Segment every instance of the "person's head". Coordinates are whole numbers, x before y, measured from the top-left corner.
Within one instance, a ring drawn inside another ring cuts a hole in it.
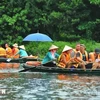
[[[16,43],[12,45],[14,46],[12,47],[18,48],[18,44]]]
[[[77,50],[75,51],[80,51],[80,43],[77,43],[75,49]]]
[[[100,54],[100,49],[98,48],[97,47],[94,51],[96,55]]]
[[[51,45],[49,49],[50,52],[56,52],[58,48],[56,45]]]
[[[10,46],[9,45],[8,43],[5,43],[5,46],[6,48]]]
[[[84,44],[80,44],[80,52],[84,53],[86,49],[86,46]]]
[[[72,50],[72,48],[66,45],[65,46],[62,52],[63,53],[67,53],[65,52],[70,53]]]

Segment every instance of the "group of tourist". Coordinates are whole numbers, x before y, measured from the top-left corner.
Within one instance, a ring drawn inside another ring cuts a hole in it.
[[[3,44],[5,45],[0,45],[0,58],[13,58],[26,57],[28,56],[27,51],[26,53],[24,45],[18,46],[18,44],[16,43],[12,45],[12,48],[10,47],[8,43]]]
[[[83,44],[77,43],[79,44],[76,44],[75,48],[73,48],[69,46],[65,45],[65,46],[62,51],[61,54],[59,54],[57,53],[58,47],[55,45],[51,45],[46,55],[40,63],[40,61],[34,62],[35,61],[30,61],[26,62],[26,64],[33,65],[37,66],[43,64],[41,65],[47,66],[51,66],[53,67],[58,66],[62,68],[77,68],[81,67],[84,71],[85,70],[90,67],[91,67],[91,70],[93,70],[97,68],[100,68],[100,49],[98,48],[97,48],[92,52],[88,53],[86,50],[86,46]],[[25,57],[29,57],[25,49],[24,45],[18,46],[18,44],[16,43],[12,45],[12,49],[7,42],[4,46],[4,48],[1,44],[0,47],[0,58],[14,58]]]
[[[78,45],[77,43],[75,49],[72,48],[72,47],[65,45],[64,49],[63,49],[61,54],[60,55],[56,52],[58,48],[57,46],[53,45],[50,47],[48,52],[44,58],[41,63],[45,66],[53,66],[51,67],[56,66],[58,66],[62,68],[76,68],[80,67],[84,69],[82,70],[86,70],[89,66],[90,68],[89,64],[90,66],[91,64],[91,70],[97,69],[95,68],[100,68],[100,49],[98,48],[97,48],[92,52],[88,53],[86,50],[86,46],[83,44],[78,43]]]

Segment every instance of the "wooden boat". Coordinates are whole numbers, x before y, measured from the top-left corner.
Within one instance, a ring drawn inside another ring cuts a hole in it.
[[[7,58],[0,58],[0,62],[11,63],[24,63],[28,61],[36,61],[41,59],[37,58],[26,57],[24,58],[19,58],[15,59]]]
[[[10,68],[17,69],[20,67],[20,63],[10,63],[0,62],[0,70],[7,69],[12,69]]]
[[[56,73],[63,73],[76,74],[89,74],[94,75],[92,74],[100,75],[100,69],[93,70],[92,69],[92,72],[90,68],[85,71],[83,69],[79,68],[75,69],[76,68],[67,69],[67,68],[53,67],[49,67],[41,65],[42,66],[35,66],[37,67],[33,66],[24,64],[23,65],[24,70],[19,71],[22,72],[27,72],[25,71],[34,72],[43,72]]]

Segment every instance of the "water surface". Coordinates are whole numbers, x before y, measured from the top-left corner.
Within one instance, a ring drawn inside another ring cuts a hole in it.
[[[54,73],[56,74],[48,73],[44,73],[32,72],[20,73],[16,72],[10,73],[12,72],[7,72],[5,73],[0,73],[0,100],[99,100],[100,98],[100,76],[90,76],[86,75],[68,74],[62,74]],[[2,89],[6,90],[4,92],[3,90],[4,94],[2,94],[2,93]]]

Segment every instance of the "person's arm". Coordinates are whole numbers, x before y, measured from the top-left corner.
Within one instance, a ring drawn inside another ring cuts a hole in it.
[[[76,54],[75,60],[76,59],[80,62],[84,61],[81,59],[81,56],[79,52],[77,53]]]
[[[13,55],[13,57],[20,53],[20,51],[17,52],[17,53]]]

